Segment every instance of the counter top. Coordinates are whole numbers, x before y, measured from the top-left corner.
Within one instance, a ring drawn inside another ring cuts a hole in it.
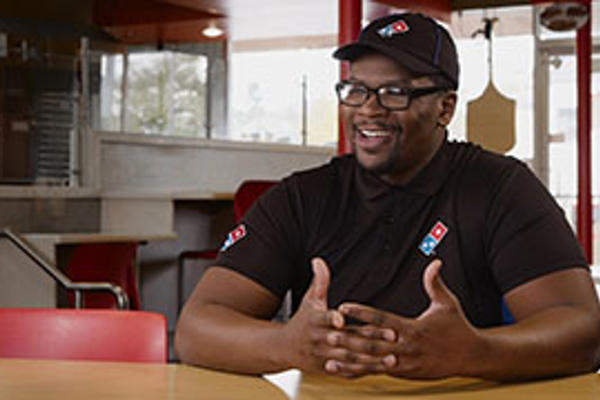
[[[171,232],[163,234],[140,234],[100,232],[93,232],[89,233],[31,233],[22,235],[26,240],[34,242],[45,241],[50,241],[56,244],[70,244],[93,243],[135,242],[159,241],[168,240],[175,240],[177,236],[176,232]]]

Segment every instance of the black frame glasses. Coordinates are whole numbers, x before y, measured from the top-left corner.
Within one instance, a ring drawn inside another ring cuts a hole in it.
[[[370,88],[363,83],[344,80],[339,82],[334,86],[340,103],[352,107],[359,107],[365,104],[373,93],[376,97],[377,101],[380,106],[391,111],[400,111],[408,109],[413,99],[438,92],[447,90],[447,88],[439,86],[423,87],[401,87],[389,84],[380,86],[376,88]]]

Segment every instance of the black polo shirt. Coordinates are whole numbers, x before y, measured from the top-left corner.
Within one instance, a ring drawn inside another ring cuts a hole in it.
[[[292,289],[293,309],[297,308],[312,278],[310,258],[321,256],[329,265],[332,277],[329,293],[329,306],[334,307],[345,301],[359,302],[414,318],[427,308],[429,301],[422,284],[423,269],[436,257],[444,261],[441,273],[446,284],[458,297],[469,320],[479,327],[499,325],[502,319],[502,295],[516,286],[547,273],[571,267],[587,267],[586,260],[560,208],[544,187],[523,163],[513,158],[501,156],[467,143],[445,142],[427,166],[407,185],[390,185],[361,167],[353,155],[335,158],[327,165],[291,175],[259,199],[246,215],[237,231],[219,254],[216,265],[230,268],[252,279],[281,298],[288,289]]]

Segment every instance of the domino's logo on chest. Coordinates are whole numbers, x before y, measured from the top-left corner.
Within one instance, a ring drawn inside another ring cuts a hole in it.
[[[424,255],[429,256],[435,253],[435,249],[442,241],[447,234],[449,229],[442,221],[438,220],[426,235],[421,242],[419,246],[419,249]]]

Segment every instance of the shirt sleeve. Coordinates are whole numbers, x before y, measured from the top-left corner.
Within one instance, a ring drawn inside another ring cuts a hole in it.
[[[264,193],[252,206],[235,229],[228,235],[218,255],[215,265],[232,269],[253,280],[280,298],[284,296],[291,283],[293,276],[293,269],[299,254],[300,229],[297,216],[293,209],[293,196],[290,189],[290,185],[286,180]],[[236,234],[236,230],[244,234]]]
[[[568,268],[577,267],[587,268],[588,265],[577,240],[564,215],[563,211],[543,185],[524,164],[517,162],[516,167],[502,177],[493,198],[487,219],[486,234],[489,258],[489,264],[503,294],[517,286],[548,273]]]

